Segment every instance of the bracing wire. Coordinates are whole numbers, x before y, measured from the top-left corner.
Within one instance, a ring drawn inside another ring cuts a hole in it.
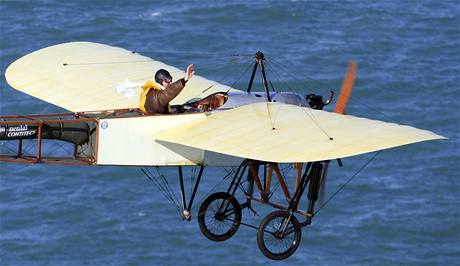
[[[272,60],[267,60],[267,64],[266,65],[272,75],[273,73],[277,78],[277,82],[286,87],[292,92],[295,92],[295,90],[290,86],[288,82],[283,82],[282,75],[283,74],[281,69],[279,69],[273,64],[271,64],[275,62]],[[308,90],[308,91],[313,93],[313,91],[309,89]],[[298,77],[297,80],[299,80],[300,81]]]
[[[204,93],[213,87],[217,84],[220,83],[222,83],[231,75],[229,74],[225,76],[220,80],[216,82],[215,82],[210,86],[202,91],[201,93]],[[245,69],[242,73],[236,80],[237,81],[233,82],[230,86],[228,86],[230,89],[234,87],[234,86],[244,75],[247,71],[251,65],[245,68]]]
[[[270,122],[271,128],[273,130],[277,129],[276,128],[270,111],[270,107],[268,103],[268,101],[266,101],[266,107]]]
[[[319,208],[319,209],[314,212],[314,216],[315,215],[329,203],[336,195],[340,192],[363,170],[374,160],[381,151],[377,151],[374,155],[357,170],[348,180],[339,187],[339,189],[332,194]]]
[[[285,73],[291,77],[295,80],[300,81],[304,81],[303,79],[299,77],[294,75],[293,73],[297,73],[300,74],[298,72],[289,67],[284,65],[277,60],[273,58],[270,59],[274,62],[274,63],[280,67],[280,69],[285,69]],[[325,83],[316,79],[310,77],[302,74],[303,75],[298,75],[307,79],[318,83],[326,87],[328,87],[329,86]]]
[[[179,210],[180,209],[179,205],[180,207],[179,201],[175,195],[168,182],[166,177],[160,172],[159,167],[155,167],[155,171],[156,170],[159,177],[161,177],[160,180],[167,189],[167,191],[172,199],[173,199],[176,204]]]
[[[147,167],[141,167],[140,169],[149,180],[152,181],[157,188],[169,202],[173,205],[180,215],[182,215],[182,214],[179,203],[178,203],[176,198],[174,197],[172,192],[170,190],[169,185],[165,186],[165,183],[160,182],[150,171]],[[157,178],[164,179],[164,178],[160,173]],[[166,183],[167,185],[167,180]]]
[[[10,152],[14,154],[18,152],[9,146],[10,143],[9,143],[5,141],[1,141],[0,144],[3,148],[5,148],[10,151]]]
[[[211,53],[201,52],[179,51],[163,51],[159,54],[158,51],[147,50],[143,50],[141,51],[137,51],[134,53],[143,54],[154,54],[159,56],[157,57],[166,56],[168,57],[173,56],[177,56],[179,55],[183,57],[191,56],[195,57],[218,58],[220,59],[225,58],[247,58],[254,57],[254,54],[234,53],[223,54],[220,52]]]
[[[295,73],[300,74],[291,68],[282,64],[278,60],[271,58],[271,61],[275,63],[276,65],[280,67],[280,70],[286,69],[283,72],[298,81],[303,81],[301,78],[297,77],[291,73]],[[354,104],[365,107],[368,109],[372,110],[386,118],[388,118],[388,115],[374,107],[361,101],[355,101]],[[304,77],[309,80],[316,82],[327,87],[329,86],[327,84],[323,82],[304,75],[301,76]],[[314,93],[311,89],[307,89],[307,91]]]
[[[95,65],[104,65],[117,64],[121,64],[140,63],[152,63],[152,60],[129,60],[125,61],[120,61],[102,62],[93,62],[75,63],[67,63],[69,62],[63,63],[63,66],[76,66]]]
[[[233,175],[236,170],[236,168],[234,167],[232,167],[232,170],[228,172],[226,171],[227,173],[221,180],[208,191],[205,195],[200,198],[199,202],[201,202],[207,197],[225,180],[229,177]]]
[[[253,64],[248,64],[248,65],[243,71],[240,75],[230,86],[230,87],[234,87],[236,84],[237,83],[239,82],[244,75],[245,74],[246,74],[248,70],[249,70],[252,65]]]
[[[144,168],[143,171],[149,179],[155,183],[159,189],[164,195],[166,198],[170,200],[173,205],[175,205],[175,203],[170,193],[168,193],[167,189],[162,182],[157,179],[162,177],[160,176],[158,176],[158,178],[155,177],[148,168]],[[147,173],[149,174],[146,174]]]
[[[275,77],[273,79],[274,80],[276,84],[277,83],[284,87],[287,87],[287,90],[291,92],[295,93],[295,91],[287,82],[283,82],[281,76],[280,72],[275,68],[277,67],[272,66],[271,62],[267,62],[266,67],[268,71],[270,71],[271,76]],[[270,83],[272,84],[272,78],[271,80],[270,78]]]
[[[227,175],[226,175],[215,185],[204,195],[200,198],[199,202],[203,202],[220,184],[226,179],[230,176],[232,175],[235,170],[235,169],[233,166],[232,169],[230,172],[227,172]],[[199,211],[198,216],[203,214],[206,210],[204,212],[200,212]],[[192,208],[194,209],[198,208],[198,205],[196,205]]]
[[[321,126],[319,122],[315,117],[311,108],[302,108],[307,115],[308,115],[311,120],[317,127],[329,140],[333,140],[333,137]],[[276,72],[271,67],[271,65],[267,65],[267,69],[268,69],[272,72]],[[295,93],[293,92],[291,88],[291,92]],[[290,87],[289,88],[290,90]]]

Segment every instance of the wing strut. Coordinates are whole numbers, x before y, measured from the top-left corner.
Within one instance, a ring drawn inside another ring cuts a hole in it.
[[[191,197],[190,197],[188,205],[186,202],[186,198],[184,186],[184,180],[183,176],[182,167],[178,166],[179,177],[180,181],[181,196],[182,202],[182,207],[183,211],[182,215],[184,220],[189,221],[191,220],[191,211],[195,196],[203,173],[204,167],[204,165],[201,165],[200,168],[199,173],[194,185]]]

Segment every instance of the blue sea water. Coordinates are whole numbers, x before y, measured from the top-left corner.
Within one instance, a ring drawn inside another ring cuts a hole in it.
[[[349,114],[405,124],[430,130],[449,138],[449,140],[421,143],[383,151],[315,217],[311,226],[304,228],[302,242],[296,253],[286,261],[274,262],[264,257],[258,250],[255,230],[243,227],[228,241],[216,243],[202,237],[195,218],[190,223],[182,221],[173,207],[137,168],[31,165],[0,163],[0,265],[341,265],[460,265],[460,140],[460,1],[160,1],[60,1],[56,0],[22,1],[0,0],[0,115],[62,112],[60,108],[14,90],[5,82],[4,73],[8,65],[23,55],[44,47],[70,41],[93,41],[126,48],[181,68],[194,62],[198,74],[243,89],[247,86],[249,75],[238,78],[253,61],[250,55],[261,49],[267,56],[268,75],[278,89],[327,95],[330,89],[338,89],[349,59],[358,61],[358,77],[348,110]],[[344,169],[332,166],[327,189],[330,195],[371,158],[373,154],[344,159]],[[207,169],[197,197],[196,207],[225,173],[222,169]],[[256,225],[270,210],[261,206],[257,216],[244,212],[244,219]],[[177,181],[173,176],[173,169],[163,169],[178,196]],[[213,190],[224,189],[225,183]]]

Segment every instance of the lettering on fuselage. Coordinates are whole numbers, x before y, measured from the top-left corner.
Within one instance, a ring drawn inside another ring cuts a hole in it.
[[[36,134],[37,130],[35,129],[29,129],[28,125],[20,125],[16,126],[10,126],[6,129],[5,127],[1,127],[0,129],[0,133],[4,133],[6,130],[6,138],[17,138],[28,137],[33,135]]]

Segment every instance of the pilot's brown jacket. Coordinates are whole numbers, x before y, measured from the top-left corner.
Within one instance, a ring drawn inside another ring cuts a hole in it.
[[[148,114],[169,114],[169,102],[175,98],[182,90],[185,86],[185,81],[182,77],[182,79],[176,81],[166,86],[164,90],[160,90],[152,89],[147,93],[146,97],[145,106],[144,104],[145,109]]]

